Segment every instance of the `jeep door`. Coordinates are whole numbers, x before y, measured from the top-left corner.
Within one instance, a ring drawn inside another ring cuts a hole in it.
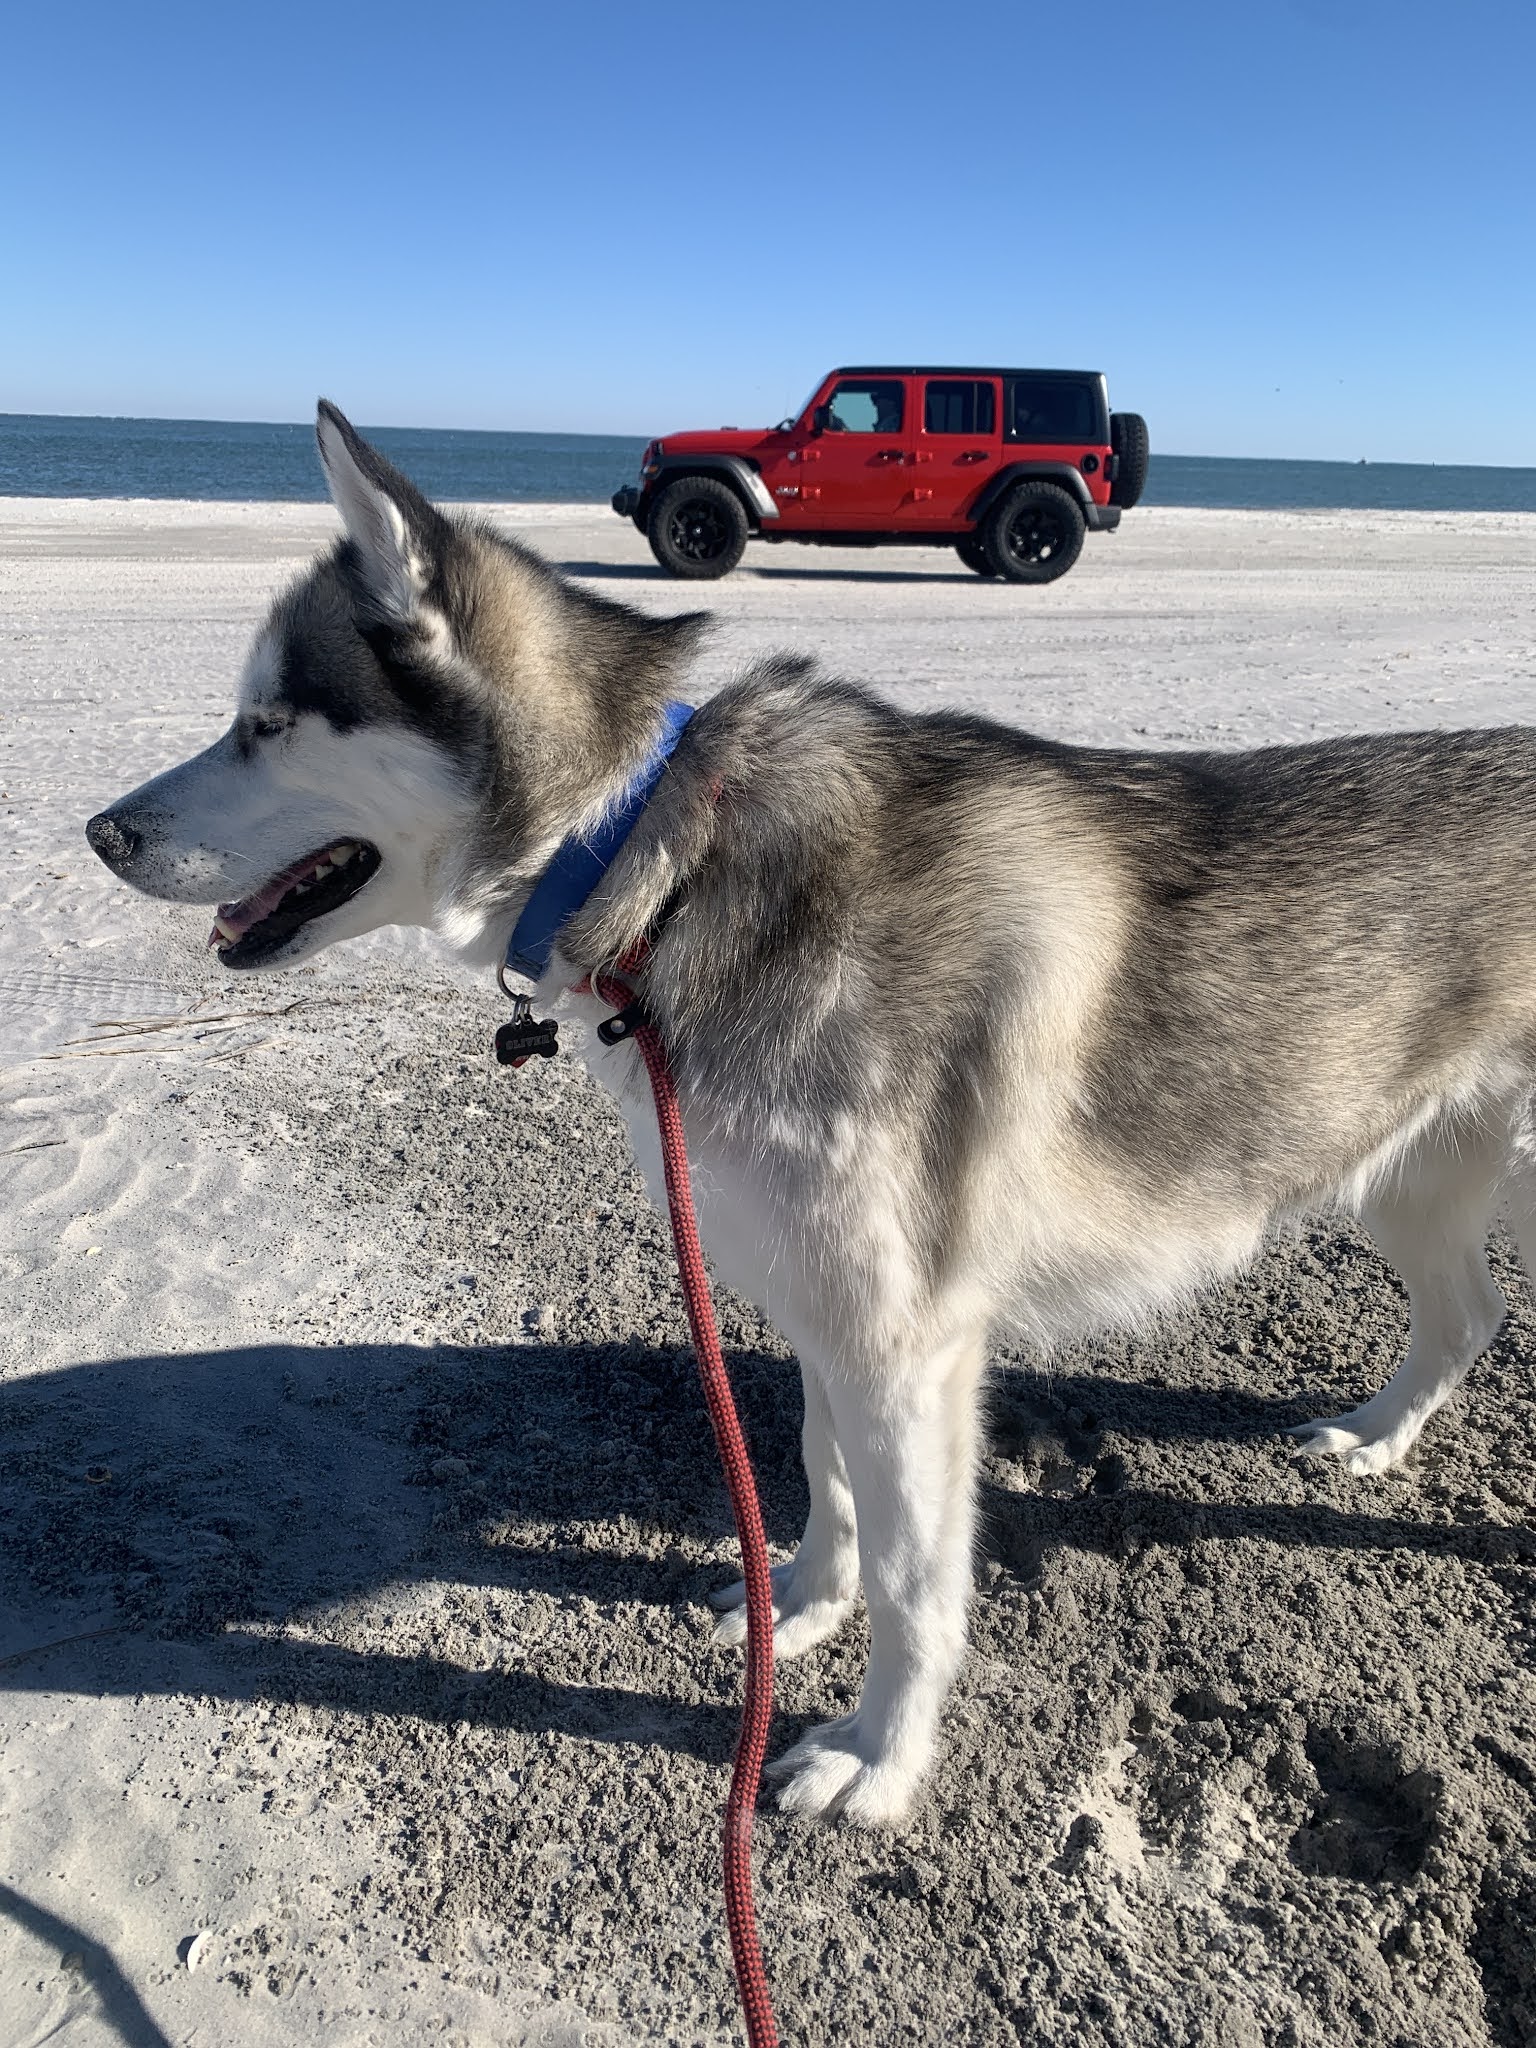
[[[999,467],[1002,457],[1000,379],[996,377],[930,377],[921,380],[921,421],[916,437],[912,511],[923,524],[952,521],[962,524],[978,492]]]
[[[801,502],[805,517],[797,523],[853,531],[883,531],[900,526],[909,488],[910,461],[913,451],[913,379],[897,376],[856,375],[840,377],[817,411],[820,428],[800,449]]]
[[[1004,378],[1003,430],[1006,459],[1066,462],[1079,471],[1095,501],[1104,502],[1108,495],[1109,426],[1106,388],[1101,375],[1021,371]]]

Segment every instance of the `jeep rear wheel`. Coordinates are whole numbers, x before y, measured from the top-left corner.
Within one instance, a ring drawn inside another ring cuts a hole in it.
[[[963,564],[977,574],[988,579],[994,577],[996,573],[981,541],[975,533],[969,533],[956,539],[955,544],[956,553]]]
[[[1139,500],[1144,489],[1149,467],[1149,435],[1143,417],[1132,413],[1112,413],[1110,417],[1111,448],[1116,461],[1116,469],[1110,492],[1110,504],[1126,508],[1133,507]]]
[[[723,577],[739,563],[749,534],[746,513],[731,487],[713,477],[690,475],[668,485],[657,495],[650,512],[646,534],[656,560],[673,576],[695,580],[710,580]]]
[[[1007,580],[1033,584],[1046,584],[1065,574],[1076,561],[1083,543],[1087,523],[1077,502],[1063,487],[1044,480],[1026,480],[1005,494],[985,518],[978,533],[992,570]]]

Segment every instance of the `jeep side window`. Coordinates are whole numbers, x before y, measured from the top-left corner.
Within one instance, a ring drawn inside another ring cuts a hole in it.
[[[842,382],[836,386],[827,407],[827,430],[841,432],[895,434],[902,430],[904,406],[903,385],[897,380],[874,379]]]
[[[1049,443],[1095,443],[1102,437],[1095,394],[1083,384],[1060,380],[1015,378],[1005,385],[1006,438],[1013,441]]]
[[[925,386],[924,427],[926,433],[976,436],[990,436],[995,430],[994,385],[989,381],[932,379]]]

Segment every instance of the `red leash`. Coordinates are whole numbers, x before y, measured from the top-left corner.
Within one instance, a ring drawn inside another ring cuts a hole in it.
[[[717,1329],[692,1198],[683,1125],[672,1075],[659,1032],[642,1014],[630,1033],[647,1066],[655,1100],[675,1250],[700,1376],[728,1486],[744,1569],[747,1616],[746,1678],[743,1717],[726,1810],[723,1850],[726,1909],[735,1972],[750,2048],[777,2048],[778,2038],[755,1925],[752,1896],[751,1828],[772,1711],[773,1641],[771,1587],[760,1508],[748,1452],[737,1415]],[[600,995],[621,1012],[634,1003],[634,991],[624,983],[605,976],[595,978]]]

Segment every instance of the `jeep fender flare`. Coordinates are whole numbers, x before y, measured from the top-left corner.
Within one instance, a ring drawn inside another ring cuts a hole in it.
[[[654,496],[669,484],[687,475],[709,476],[726,483],[739,496],[752,521],[778,520],[779,510],[757,470],[742,458],[729,455],[680,455],[669,457],[664,454],[660,459],[657,475],[651,481],[650,496]]]
[[[987,513],[1006,492],[1019,482],[1027,480],[1047,480],[1065,488],[1077,499],[1091,527],[1100,508],[1094,504],[1085,479],[1076,465],[1066,461],[1032,460],[1007,465],[989,479],[964,515],[978,526]]]

